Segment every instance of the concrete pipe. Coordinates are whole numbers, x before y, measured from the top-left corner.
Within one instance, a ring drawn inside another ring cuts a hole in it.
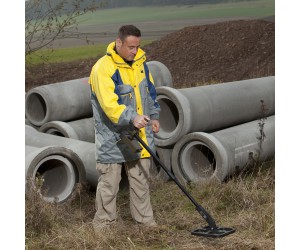
[[[25,164],[26,192],[32,189],[39,189],[41,195],[44,200],[48,202],[56,202],[60,203],[66,201],[71,195],[74,190],[76,183],[85,181],[85,172],[83,163],[79,157],[71,150],[63,147],[55,146],[48,146],[41,148],[33,147],[25,144]],[[37,187],[36,182],[36,178],[42,178],[41,186]]]
[[[96,187],[98,182],[99,174],[96,169],[95,152],[95,144],[78,140],[73,139],[44,133],[42,133],[27,125],[25,125],[25,144],[36,147],[43,147],[53,145],[64,147],[71,150],[76,154],[77,154],[83,163],[86,175],[86,180],[91,186]]]
[[[92,108],[90,100],[90,88],[88,82],[88,77],[79,79],[45,85],[34,88],[27,92],[25,100],[25,113],[28,120],[33,124],[37,126],[41,126],[47,122],[56,120],[63,121],[67,121],[90,117],[92,116]]]
[[[275,116],[270,116],[263,122],[258,120],[232,127],[209,134],[202,132],[193,132],[182,137],[175,145],[172,154],[172,168],[175,176],[181,183],[192,182],[203,182],[212,179],[223,181],[228,177],[234,174],[236,171],[239,172],[258,161],[265,161],[273,159],[275,155]]]
[[[94,121],[93,118],[83,118],[85,119],[81,119],[69,122],[57,121],[51,121],[46,123],[39,128],[39,132],[65,137],[79,140],[94,143],[95,141],[94,125]]]
[[[261,99],[268,110],[263,115],[268,116],[275,114],[275,76],[267,77],[247,80],[224,83],[190,88],[178,89],[163,86],[157,88],[158,100],[161,106],[160,123],[161,127],[160,132],[155,135],[155,144],[162,147],[166,146],[173,145],[183,136],[189,133],[198,131],[209,132],[247,122],[257,119],[261,116]]]
[[[169,70],[163,63],[156,61],[150,61],[146,63],[152,75],[156,87],[163,86],[173,87],[173,83],[171,74]]]

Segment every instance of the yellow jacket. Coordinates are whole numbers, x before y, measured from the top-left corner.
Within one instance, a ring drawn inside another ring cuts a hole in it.
[[[151,156],[144,148],[139,154],[134,154],[129,150],[128,146],[120,141],[120,134],[129,130],[129,122],[132,121],[137,114],[143,114],[147,115],[152,119],[159,119],[159,114],[160,108],[156,98],[156,91],[154,85],[153,79],[147,67],[145,53],[142,49],[138,49],[138,51],[131,66],[124,61],[114,50],[115,42],[112,42],[107,49],[107,54],[98,60],[92,69],[89,80],[91,88],[91,99],[95,124],[96,161],[103,163],[118,163]],[[145,128],[140,129],[139,135],[152,150],[155,151],[153,134],[151,124]]]

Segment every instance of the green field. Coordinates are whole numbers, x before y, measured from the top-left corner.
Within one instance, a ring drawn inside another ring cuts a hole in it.
[[[106,24],[136,22],[156,21],[179,20],[205,18],[214,18],[237,17],[261,17],[275,15],[275,0],[258,0],[256,1],[250,1],[231,3],[198,5],[188,6],[167,6],[145,7],[117,8],[119,9],[104,9],[91,13],[87,14],[77,19],[82,27],[88,25],[101,25]]]
[[[158,34],[161,36],[187,26],[204,24],[204,20],[214,19],[239,18],[260,18],[275,15],[275,0],[258,0],[256,1],[249,1],[221,4],[213,4],[186,6],[171,6],[149,7],[139,7],[108,9],[101,9],[97,11],[80,16],[78,19],[79,28],[80,32],[90,34],[101,39],[101,33],[106,33],[110,40],[115,39],[115,32],[119,26],[125,23],[131,23],[137,25],[141,28],[144,41],[142,45],[149,43],[157,38],[149,35]],[[97,40],[94,44],[90,45],[83,44],[77,45],[71,41],[66,41],[67,46],[62,46],[62,48],[54,47],[54,50],[41,50],[31,57],[26,57],[26,63],[35,64],[41,64],[46,56],[48,63],[63,62],[67,62],[102,55],[105,53],[107,42],[102,40]]]
[[[107,48],[107,44],[97,44],[95,45],[90,45],[75,47],[55,49],[53,51],[51,50],[42,50],[37,52],[29,58],[29,57],[25,59],[29,60],[26,62],[32,65],[36,65],[44,62],[51,63],[63,62],[67,62],[94,57],[99,57],[105,54]],[[142,46],[153,41],[145,40],[141,42]]]

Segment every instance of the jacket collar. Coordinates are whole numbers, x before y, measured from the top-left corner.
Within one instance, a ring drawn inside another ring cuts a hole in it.
[[[116,44],[117,43],[113,42],[109,44],[107,48],[107,52],[106,54],[112,58],[115,63],[121,66],[129,66],[124,60],[121,56],[118,55],[114,49]],[[139,65],[146,61],[146,59],[145,52],[141,49],[139,48],[135,57],[133,61],[133,65],[137,63]]]

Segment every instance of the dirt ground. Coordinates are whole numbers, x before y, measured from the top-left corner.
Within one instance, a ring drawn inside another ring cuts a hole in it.
[[[202,84],[208,84],[220,82],[226,82],[275,75],[275,26],[274,17],[263,20],[235,20],[203,25],[190,26],[168,34],[157,40],[143,47],[146,52],[148,61],[160,61],[168,67],[172,75],[174,88],[186,87],[190,87]],[[89,58],[89,59],[68,63],[49,64],[26,69],[25,82],[25,91],[40,85],[76,79],[89,76],[92,66],[99,58]]]

